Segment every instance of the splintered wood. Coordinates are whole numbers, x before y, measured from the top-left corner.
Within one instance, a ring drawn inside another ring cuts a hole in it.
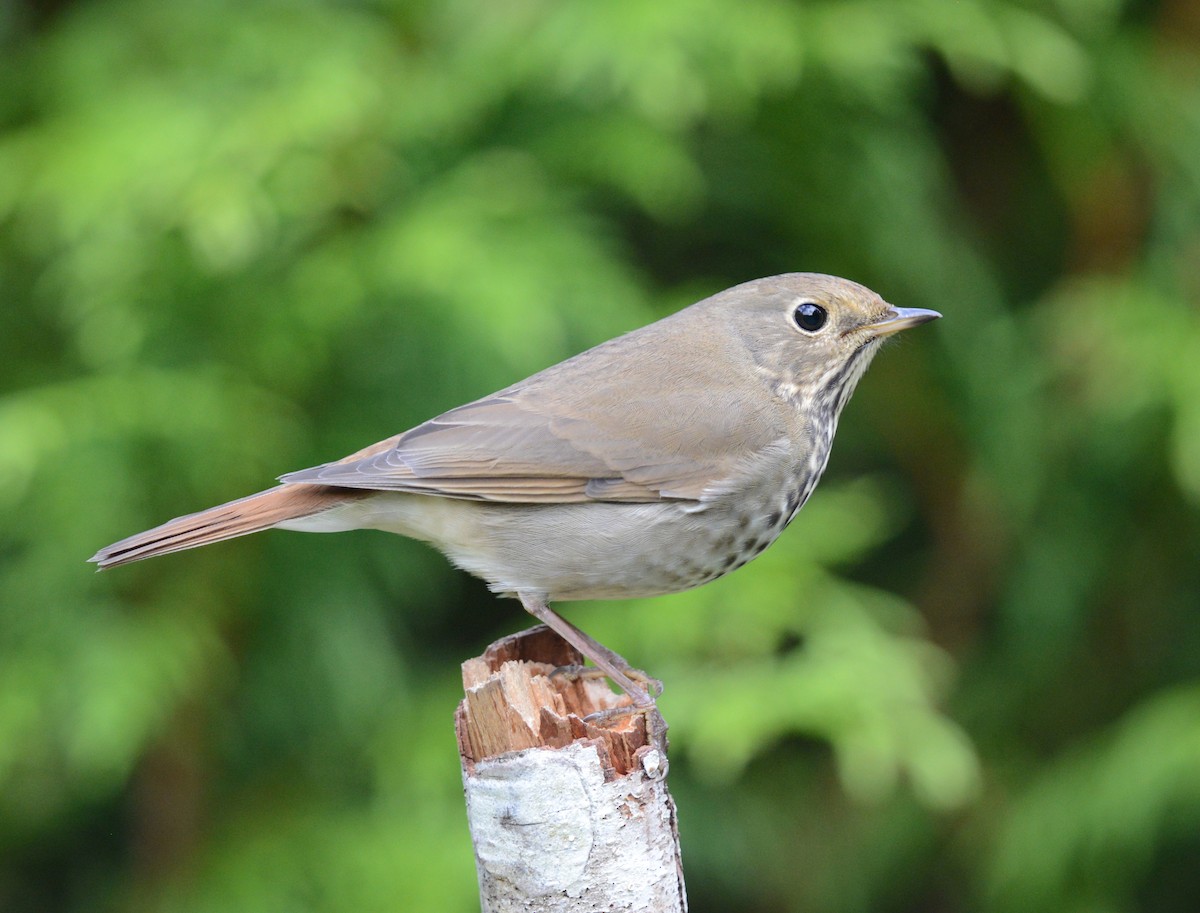
[[[456,714],[467,814],[476,857],[482,913],[577,913],[584,910],[611,913],[685,913],[687,907],[680,860],[675,807],[668,790],[665,727],[656,709],[631,710],[629,698],[614,694],[604,680],[563,670],[580,664],[581,658],[552,632],[541,626],[495,643],[483,656],[463,664],[465,695]]]
[[[561,749],[577,740],[594,741],[603,766],[611,775],[623,776],[635,768],[637,751],[648,745],[646,713],[621,714],[618,708],[631,706],[628,696],[615,694],[604,679],[596,677],[592,669],[581,675],[566,671],[582,665],[582,657],[550,630],[541,626],[496,642],[482,656],[466,661],[462,667],[465,696],[455,720],[464,765],[507,753],[539,747]],[[607,711],[606,718],[595,722],[586,718]]]

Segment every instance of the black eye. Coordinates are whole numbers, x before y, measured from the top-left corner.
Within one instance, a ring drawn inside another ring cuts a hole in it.
[[[797,306],[793,314],[793,318],[796,324],[800,329],[811,333],[819,331],[826,323],[828,318],[827,311],[820,306],[812,303],[803,303]]]

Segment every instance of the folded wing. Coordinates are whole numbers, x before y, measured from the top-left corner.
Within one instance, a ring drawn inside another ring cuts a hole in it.
[[[589,383],[563,384],[574,379],[539,375],[522,384],[448,412],[390,440],[386,449],[368,448],[361,456],[285,475],[281,481],[514,503],[563,503],[587,501],[651,502],[663,500],[701,500],[786,435],[773,414],[763,419],[764,406],[732,395],[733,385],[717,385],[698,397],[665,394],[663,382],[652,389],[635,377],[600,377]],[[647,392],[645,406],[637,402],[639,389]],[[695,391],[696,385],[677,385]]]

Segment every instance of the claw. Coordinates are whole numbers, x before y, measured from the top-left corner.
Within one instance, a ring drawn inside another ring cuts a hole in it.
[[[615,719],[623,718],[636,714],[644,715],[646,722],[646,730],[648,745],[660,753],[660,763],[664,763],[667,756],[667,724],[656,707],[652,704],[648,706],[625,706],[609,708],[597,711],[584,717],[584,722],[594,725],[602,725]],[[665,768],[652,776],[665,776]]]
[[[555,668],[550,674],[551,677],[562,676],[574,679],[589,680],[603,679],[608,677],[604,670],[592,666],[576,665],[564,665]],[[661,681],[651,677],[643,671],[630,668],[623,671],[629,678],[645,687],[652,699],[661,696],[664,687]]]

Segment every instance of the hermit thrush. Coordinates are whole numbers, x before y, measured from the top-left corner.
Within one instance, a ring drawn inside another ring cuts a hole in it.
[[[374,527],[430,542],[457,565],[484,579],[494,592],[519,598],[525,608],[587,656],[642,707],[653,703],[647,691],[632,680],[628,663],[550,610],[549,601],[650,596],[693,588],[739,568],[770,545],[809,497],[825,467],[841,411],[885,336],[941,316],[932,310],[894,308],[865,286],[821,274],[787,274],[744,283],[338,461],[283,476],[275,488],[171,521],[102,549],[91,560],[104,568],[275,527],[316,533]]]

